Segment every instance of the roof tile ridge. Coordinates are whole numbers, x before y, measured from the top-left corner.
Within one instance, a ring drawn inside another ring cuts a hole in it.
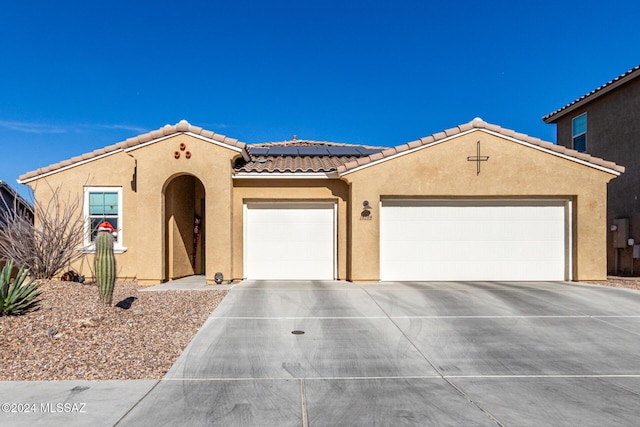
[[[589,92],[577,98],[565,105],[548,114],[543,116],[542,119],[544,121],[580,102],[587,98],[588,98],[599,92],[618,81],[632,74],[640,69],[640,65],[637,65],[605,83],[601,85]]]
[[[591,155],[587,153],[579,153],[578,151],[559,146],[551,142],[519,132],[496,125],[488,123],[476,116],[471,122],[430,135],[408,143],[386,149],[380,152],[345,163],[337,168],[339,173],[343,173],[355,168],[410,150],[418,148],[421,146],[436,142],[442,139],[473,129],[485,129],[499,134],[508,137],[532,144],[556,152],[597,165],[621,172],[624,172],[625,168],[612,162]]]
[[[200,127],[192,125],[187,120],[182,120],[174,125],[166,125],[160,128],[128,138],[114,144],[72,157],[66,160],[54,163],[20,175],[18,179],[21,181],[33,178],[81,162],[85,161],[113,152],[130,148],[164,137],[183,132],[190,132],[239,148],[244,149],[246,144],[236,139],[227,137],[223,135],[208,131]]]

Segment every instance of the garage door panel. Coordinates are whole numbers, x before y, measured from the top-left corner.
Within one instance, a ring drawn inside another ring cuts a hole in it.
[[[245,211],[245,254],[244,261],[245,277],[252,279],[311,280],[330,280],[334,278],[335,253],[335,233],[334,204],[303,204],[271,203],[269,204],[247,204]]]
[[[565,201],[518,201],[514,202],[478,201],[434,202],[416,201],[391,201],[382,203],[380,250],[381,280],[564,280],[566,267],[565,232]]]

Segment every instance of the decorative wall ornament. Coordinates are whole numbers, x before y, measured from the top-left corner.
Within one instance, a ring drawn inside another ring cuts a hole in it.
[[[476,156],[469,156],[467,157],[467,161],[475,161],[477,164],[477,175],[479,175],[481,170],[480,162],[484,161],[488,161],[489,157],[490,156],[481,156],[480,151],[481,153],[480,141],[477,141],[477,151]]]

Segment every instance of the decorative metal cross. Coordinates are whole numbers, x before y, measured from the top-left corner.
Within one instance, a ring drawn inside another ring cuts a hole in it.
[[[477,164],[477,175],[479,175],[480,171],[480,162],[484,161],[488,161],[489,157],[490,156],[481,156],[480,153],[480,141],[478,141],[477,144],[477,152],[476,156],[468,156],[467,159],[469,161],[475,161]]]

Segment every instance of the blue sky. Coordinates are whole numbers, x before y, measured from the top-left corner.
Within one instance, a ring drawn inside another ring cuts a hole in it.
[[[555,126],[544,124],[540,118],[640,64],[640,2],[634,1],[433,1],[395,0],[251,1],[247,0],[205,1],[22,1],[4,2],[0,14],[0,178],[27,196],[26,186],[15,183],[20,174],[183,120],[249,143],[297,138],[389,146],[401,144],[480,117],[488,122],[554,142]]]

